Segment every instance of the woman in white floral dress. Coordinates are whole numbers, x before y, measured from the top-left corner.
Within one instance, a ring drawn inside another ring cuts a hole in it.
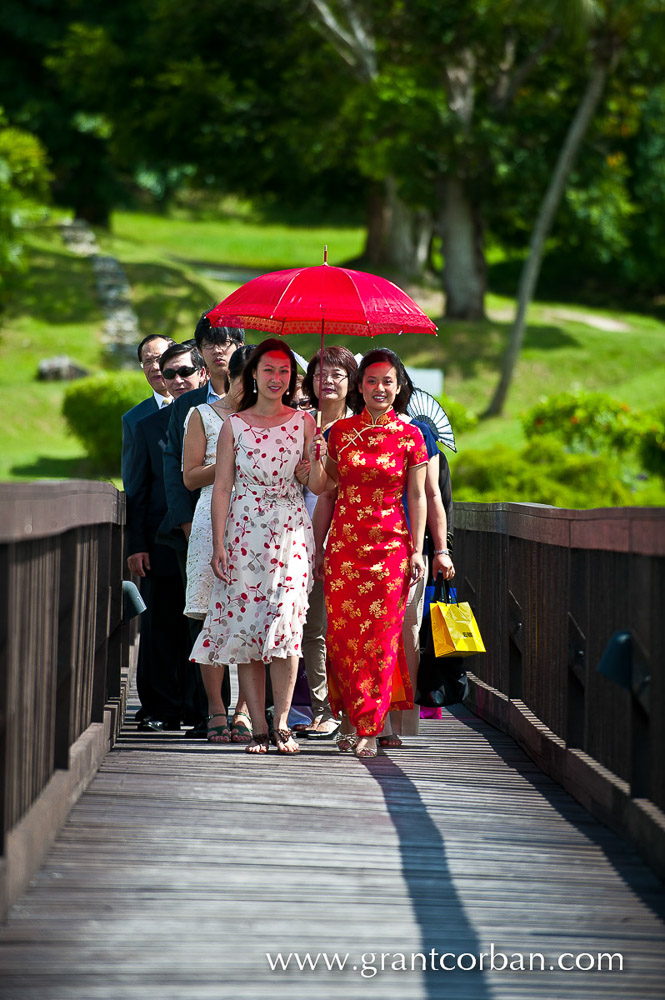
[[[299,748],[288,728],[288,715],[302,647],[302,634],[312,582],[313,532],[299,483],[306,480],[309,464],[302,461],[316,428],[310,414],[289,407],[295,383],[297,362],[284,342],[271,338],[257,347],[246,364],[243,376],[243,396],[236,413],[228,417],[220,433],[212,500],[213,556],[211,562],[215,581],[204,626],[192,652],[192,659],[202,664],[237,665],[253,724],[254,735],[247,752],[262,754],[268,751],[269,739],[265,729],[265,664],[270,664],[274,704],[274,742],[281,753],[297,753]]]
[[[188,543],[186,569],[187,583],[184,615],[192,618],[205,619],[209,605],[214,578],[210,562],[213,547],[211,515],[211,501],[215,472],[215,463],[218,438],[225,419],[235,411],[242,395],[242,374],[245,362],[255,348],[244,344],[232,354],[228,363],[229,387],[225,396],[212,403],[203,403],[191,409],[186,417],[182,467],[184,485],[191,490],[200,489]],[[246,702],[240,684],[231,731],[228,727],[222,695],[223,672],[208,664],[201,664],[201,674],[208,702],[208,741],[215,743],[247,743],[251,738],[251,729],[243,720],[250,721]]]

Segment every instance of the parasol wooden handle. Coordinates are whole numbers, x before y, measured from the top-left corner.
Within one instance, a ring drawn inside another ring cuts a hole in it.
[[[319,401],[319,408],[317,409],[316,420],[316,428],[317,436],[321,431],[322,416]],[[317,442],[315,456],[317,461],[320,459],[320,442]]]

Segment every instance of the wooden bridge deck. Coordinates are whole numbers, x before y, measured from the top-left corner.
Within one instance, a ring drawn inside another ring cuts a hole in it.
[[[622,998],[665,996],[663,885],[622,841],[596,822],[564,792],[536,768],[513,741],[465,712],[423,725],[423,733],[406,747],[366,763],[339,754],[331,744],[304,743],[299,758],[246,756],[241,747],[216,748],[178,734],[138,734],[129,724],[70,818],[32,885],[0,929],[0,995],[4,1000],[241,1000],[241,998]],[[433,971],[441,955],[459,955],[466,968],[494,947],[514,969]],[[293,957],[287,971],[271,971],[266,955],[337,956],[346,968],[327,971],[323,956],[315,969],[299,970]],[[623,955],[623,971],[565,971],[556,967],[558,955],[586,966],[601,952]]]

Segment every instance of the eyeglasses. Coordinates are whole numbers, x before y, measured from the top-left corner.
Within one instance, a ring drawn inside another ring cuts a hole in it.
[[[338,384],[343,380],[348,378],[348,373],[334,372],[323,369],[323,373],[315,372],[313,376],[314,382],[317,382],[321,377],[323,381],[330,379],[333,383]]]
[[[140,362],[140,368],[144,369],[153,367],[158,366],[161,355],[154,355],[156,356],[147,357]]]
[[[197,367],[191,366],[185,366],[177,369],[171,368],[167,368],[162,371],[163,379],[172,380],[178,377],[186,378],[189,377],[199,370]]]
[[[307,397],[303,397],[294,402],[294,407],[300,409],[308,409],[312,408],[311,400]]]
[[[233,341],[229,340],[224,342],[218,341],[214,342],[205,340],[201,342],[201,350],[205,351],[218,349],[224,353],[234,352],[240,345]]]

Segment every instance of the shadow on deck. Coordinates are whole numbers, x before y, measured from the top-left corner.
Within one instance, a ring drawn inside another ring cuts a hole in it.
[[[600,824],[536,766],[509,737],[462,709],[440,722],[423,722],[420,736],[368,763],[340,755],[332,744],[303,743],[300,757],[252,758],[236,747],[217,748],[180,734],[143,734],[129,722],[76,807],[36,877],[0,931],[3,1000],[221,1000],[225,998],[460,998],[633,998],[662,996],[664,927],[662,884],[626,843]]]

